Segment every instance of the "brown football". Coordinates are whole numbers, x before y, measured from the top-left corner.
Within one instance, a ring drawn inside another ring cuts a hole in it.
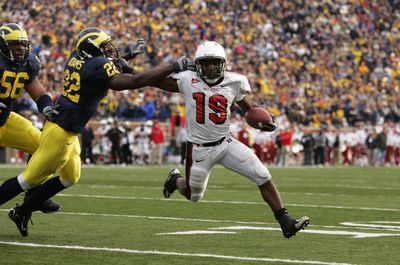
[[[259,129],[263,127],[262,124],[267,124],[273,121],[270,113],[265,109],[261,107],[251,107],[247,112],[245,116],[246,121],[250,126],[254,128]]]

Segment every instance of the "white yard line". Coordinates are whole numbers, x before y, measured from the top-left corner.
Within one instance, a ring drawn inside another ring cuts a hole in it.
[[[171,201],[186,202],[186,199],[169,199],[149,197],[120,196],[97,195],[79,194],[58,194],[58,196],[71,197],[89,198],[108,199],[134,200],[162,201]],[[400,212],[400,209],[392,208],[385,208],[363,207],[340,206],[336,205],[320,205],[298,204],[285,204],[288,206],[300,207],[311,208],[322,208],[335,209],[358,210],[375,211],[396,212]],[[201,200],[201,203],[224,204],[230,204],[253,205],[265,205],[265,203],[259,202],[234,201],[212,200],[214,201],[208,200]]]
[[[259,258],[247,257],[233,256],[213,254],[203,253],[192,253],[172,252],[153,250],[138,250],[122,248],[93,247],[70,245],[54,245],[44,244],[30,243],[14,242],[0,241],[0,244],[27,247],[45,248],[60,249],[77,250],[90,251],[112,252],[117,253],[124,253],[144,255],[156,255],[177,256],[194,257],[198,257],[220,259],[241,261],[276,262],[298,264],[305,264],[328,265],[352,265],[354,264],[346,263],[329,262],[306,260],[293,260],[289,259],[269,258]]]

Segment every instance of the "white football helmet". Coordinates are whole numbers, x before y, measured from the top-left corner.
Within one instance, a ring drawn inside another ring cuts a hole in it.
[[[199,46],[195,54],[195,63],[198,75],[208,83],[211,84],[215,83],[223,76],[226,66],[227,57],[224,49],[219,43],[212,41],[206,41]],[[219,66],[215,69],[203,69],[200,61],[203,59],[220,59]]]

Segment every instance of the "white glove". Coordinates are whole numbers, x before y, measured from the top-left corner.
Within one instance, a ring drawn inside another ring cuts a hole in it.
[[[174,64],[173,62],[174,69],[175,67],[175,72],[179,72],[188,70],[195,71],[196,71],[195,65],[193,61],[189,60],[186,56],[182,56],[175,60]]]
[[[4,103],[0,102],[0,114],[3,112],[1,111],[7,109],[7,107]]]
[[[59,113],[56,109],[57,108],[52,106],[48,106],[43,109],[43,113],[47,120],[52,121],[56,115],[60,114]]]

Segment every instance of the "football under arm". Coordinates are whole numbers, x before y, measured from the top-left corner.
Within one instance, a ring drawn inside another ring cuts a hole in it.
[[[146,86],[150,86],[155,84],[174,72],[174,65],[167,65],[169,66],[160,67],[149,71],[143,72],[136,74],[121,74],[113,76],[110,81],[109,86],[110,89],[119,91],[124,90],[132,90],[141,88]]]

